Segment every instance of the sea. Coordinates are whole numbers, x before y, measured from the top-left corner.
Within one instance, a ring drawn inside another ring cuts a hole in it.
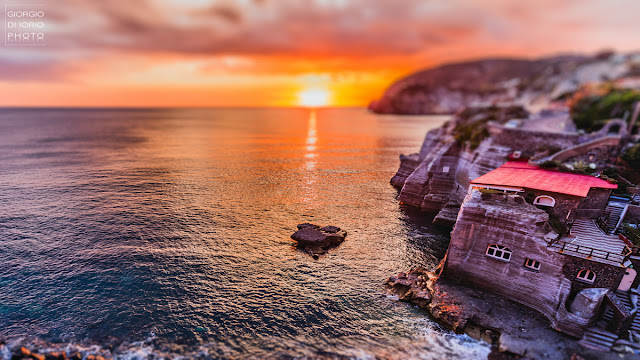
[[[385,290],[384,281],[390,276],[419,266],[434,269],[447,250],[449,229],[433,226],[430,215],[402,208],[389,181],[399,166],[399,154],[417,152],[427,131],[441,125],[448,117],[375,115],[362,108],[61,109],[30,109],[0,108],[0,336],[6,344],[0,358],[9,359],[9,346],[30,343],[62,348],[73,346],[123,359],[174,358],[263,359],[487,359],[490,346],[440,327],[421,309],[399,301]],[[338,226],[348,232],[345,243],[316,259],[297,249],[290,237],[298,223]]]

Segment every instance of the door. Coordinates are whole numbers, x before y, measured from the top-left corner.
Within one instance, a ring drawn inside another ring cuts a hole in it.
[[[637,272],[632,268],[627,268],[625,274],[622,279],[619,285],[618,290],[623,291],[629,291],[635,278],[636,278]]]

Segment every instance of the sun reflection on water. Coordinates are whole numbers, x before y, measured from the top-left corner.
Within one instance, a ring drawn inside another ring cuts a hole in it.
[[[316,198],[315,185],[317,181],[316,169],[317,163],[317,144],[318,140],[317,127],[317,115],[315,110],[310,110],[308,121],[308,129],[305,143],[304,168],[304,173],[303,177],[304,181],[303,190],[303,202],[311,204]]]

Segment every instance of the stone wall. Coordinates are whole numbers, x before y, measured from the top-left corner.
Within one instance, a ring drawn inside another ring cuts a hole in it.
[[[533,189],[525,189],[524,193],[526,197],[532,200],[536,197],[544,195],[549,196],[555,199],[555,205],[552,207],[546,207],[540,206],[540,208],[555,216],[559,220],[564,223],[570,212],[574,212],[578,208],[581,198],[576,196]]]
[[[565,263],[563,267],[563,273],[566,278],[571,280],[571,287],[570,300],[580,291],[587,288],[606,288],[615,291],[625,273],[625,268],[587,260],[575,257]],[[589,270],[595,273],[596,277],[594,283],[588,283],[577,279],[578,273],[584,269]]]
[[[464,203],[457,219],[442,271],[443,278],[478,286],[535,309],[549,318],[554,327],[573,335],[580,336],[584,327],[590,320],[571,313],[566,309],[566,301],[569,297],[573,282],[564,275],[564,264],[576,259],[548,250],[544,235],[551,231],[548,221],[549,216],[546,212],[527,203],[523,197],[517,195],[483,194],[475,189]],[[485,255],[487,248],[491,243],[507,247],[513,252],[509,261],[502,261]],[[527,258],[541,262],[540,270],[536,271],[523,267]]]
[[[568,148],[553,155],[549,160],[558,161],[564,163],[572,163],[580,161],[587,163],[594,163],[600,167],[604,167],[609,164],[613,164],[619,154],[621,137],[619,136],[607,136],[592,141]]]
[[[580,217],[593,218],[599,217],[606,206],[609,199],[611,193],[611,189],[605,189],[591,188],[586,198],[583,198],[580,202],[577,215]]]
[[[562,132],[556,132],[534,131],[529,129],[515,128],[509,128],[499,124],[490,122],[488,126],[489,133],[496,144],[518,150],[534,152],[543,145],[556,146],[554,147],[565,148],[573,146],[578,143],[579,137],[578,133]]]
[[[633,263],[633,267],[638,273],[632,284],[632,288],[638,288],[640,285],[640,258],[639,258],[635,256],[631,256],[629,260]]]
[[[640,205],[629,205],[627,212],[625,216],[624,221],[630,223],[636,223],[640,222]]]

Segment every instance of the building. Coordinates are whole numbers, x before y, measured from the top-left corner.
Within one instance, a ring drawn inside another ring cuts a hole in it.
[[[621,293],[627,293],[640,282],[636,275],[631,258],[631,244],[621,237],[608,234],[600,228],[604,225],[611,193],[618,186],[596,177],[543,169],[522,161],[510,161],[496,169],[471,181],[468,193],[461,207],[446,256],[440,267],[440,277],[489,290],[539,311],[547,317],[554,328],[579,338],[597,324],[612,334],[622,334],[629,326],[636,312],[622,305]]]

